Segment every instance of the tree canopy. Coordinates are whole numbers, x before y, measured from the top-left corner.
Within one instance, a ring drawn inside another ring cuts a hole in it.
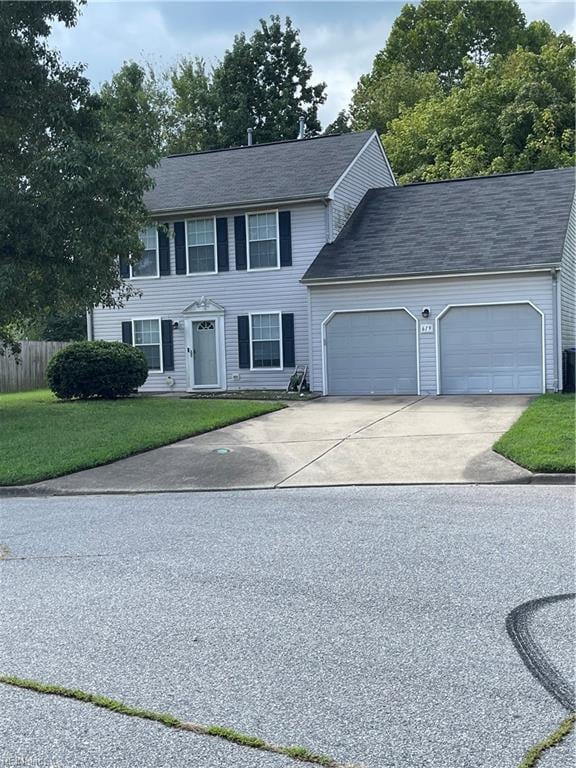
[[[71,27],[76,21],[80,3],[64,0],[60,2],[0,3],[0,257],[0,346],[14,343],[13,327],[32,317],[81,311],[98,304],[114,305],[123,300],[128,290],[119,279],[118,256],[140,251],[139,231],[146,217],[142,194],[151,182],[145,169],[157,159],[157,147],[141,142],[142,131],[127,120],[118,120],[120,114],[139,122],[143,108],[126,84],[114,83],[102,97],[92,94],[81,66],[66,66],[46,44],[51,25],[56,19]]]
[[[574,162],[574,42],[567,33],[556,34],[545,21],[527,23],[515,0],[424,0],[419,6],[405,5],[395,23],[385,47],[376,57],[371,73],[362,77],[354,94],[351,107],[352,123],[355,129],[375,127],[381,134],[393,167],[401,181],[428,180],[519,170],[568,166]]]

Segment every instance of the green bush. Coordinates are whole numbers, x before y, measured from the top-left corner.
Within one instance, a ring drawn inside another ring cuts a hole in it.
[[[94,341],[84,341],[71,344],[60,351],[50,360],[47,370],[47,379],[50,388],[59,399],[115,398],[127,396],[144,383],[148,374],[148,367],[146,359],[142,351],[134,347],[118,342]]]

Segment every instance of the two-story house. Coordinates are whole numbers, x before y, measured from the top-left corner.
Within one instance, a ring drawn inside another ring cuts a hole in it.
[[[156,186],[145,196],[151,222],[142,236],[144,255],[136,265],[120,264],[122,276],[137,285],[140,293],[119,309],[96,308],[89,319],[90,337],[131,343],[145,351],[150,371],[143,391],[178,391],[285,388],[296,365],[307,366],[310,388],[325,394],[346,395],[437,393],[528,393],[558,390],[562,385],[562,349],[574,345],[574,255],[576,235],[573,169],[542,171],[398,187],[378,135],[369,131],[166,157],[152,173]]]

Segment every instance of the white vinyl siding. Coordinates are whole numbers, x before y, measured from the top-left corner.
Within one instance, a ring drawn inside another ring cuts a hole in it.
[[[183,310],[194,301],[206,296],[224,308],[224,327],[227,389],[284,389],[293,370],[256,369],[240,369],[238,363],[238,339],[237,316],[253,313],[294,313],[295,362],[303,365],[310,364],[309,351],[308,291],[299,280],[325,243],[325,207],[320,203],[290,205],[292,238],[292,265],[276,270],[236,271],[235,266],[234,216],[244,215],[246,210],[230,210],[217,216],[227,216],[230,270],[213,275],[201,274],[190,276],[176,274],[173,231],[170,225],[170,244],[171,274],[158,280],[139,283],[142,296],[130,298],[124,307],[116,309],[97,308],[94,312],[94,339],[121,340],[121,323],[134,317],[159,317],[171,319],[179,324],[173,335],[175,368],[169,373],[175,382],[175,391],[186,390],[186,349]],[[166,390],[166,374],[151,372],[142,391]],[[185,217],[174,216],[169,221],[183,221]]]
[[[387,163],[382,154],[376,134],[362,153],[342,178],[334,191],[334,198],[330,204],[331,218],[331,240],[335,239],[337,235],[369,189],[394,185],[394,181]]]
[[[561,344],[562,349],[576,347],[576,224],[576,202],[573,201],[561,264],[560,280],[561,302],[562,335]]]
[[[192,219],[186,221],[187,265],[188,274],[196,274],[203,273],[212,274],[217,271],[216,252],[216,240],[215,217]]]
[[[141,232],[140,237],[143,248],[140,259],[135,264],[130,266],[130,276],[132,279],[155,278],[159,276],[158,232],[156,226],[148,226]]]
[[[544,313],[546,388],[552,391],[557,387],[556,373],[554,363],[554,327],[555,319],[551,272],[499,276],[471,277],[358,283],[339,286],[310,287],[311,307],[312,361],[311,389],[322,391],[323,382],[322,369],[322,322],[335,310],[358,309],[379,309],[404,307],[419,319],[419,336],[420,386],[422,394],[436,394],[437,374],[435,319],[448,305],[475,304],[501,302],[530,301]],[[421,323],[432,324],[433,332],[424,334],[420,330]],[[430,318],[423,320],[421,314],[424,307],[430,307]]]

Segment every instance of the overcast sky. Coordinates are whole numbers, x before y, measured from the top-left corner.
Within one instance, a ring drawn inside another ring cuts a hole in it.
[[[181,56],[200,56],[210,63],[215,63],[232,43],[234,34],[244,30],[249,35],[258,25],[258,20],[273,13],[290,16],[301,31],[301,39],[308,51],[307,57],[314,70],[314,81],[326,81],[328,98],[319,113],[324,126],[346,107],[360,75],[370,70],[373,57],[384,45],[393,21],[404,3],[387,0],[368,2],[297,2],[198,2],[166,0],[115,0],[88,0],[77,26],[71,29],[55,27],[51,41],[68,62],[83,62],[87,67],[87,74],[95,87],[112,76],[125,60],[149,61],[163,68],[173,63]],[[574,35],[576,31],[573,1],[568,0],[519,0],[528,20],[546,19],[556,31],[566,30]]]

